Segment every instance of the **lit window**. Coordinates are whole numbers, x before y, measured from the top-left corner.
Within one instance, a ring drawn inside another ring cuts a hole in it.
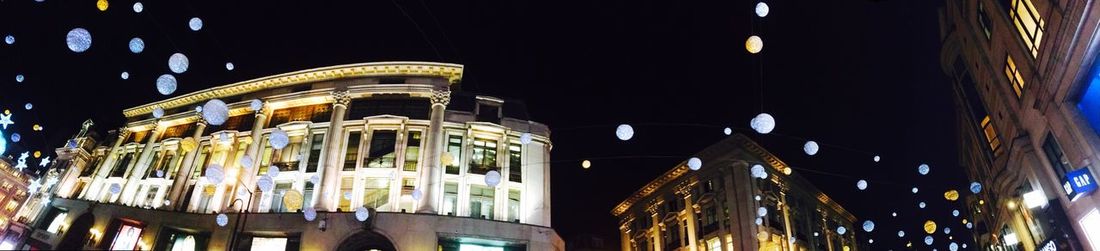
[[[1039,14],[1035,6],[1031,0],[1005,0],[1008,2],[1009,16],[1017,30],[1026,47],[1030,52],[1033,57],[1037,57],[1042,38],[1044,32],[1045,22]]]
[[[343,171],[354,171],[356,167],[357,156],[360,142],[360,138],[361,132],[356,131],[354,132],[350,132],[348,137],[346,141],[347,142],[347,146],[344,160]]]
[[[110,248],[112,250],[134,250],[137,245],[140,236],[143,229],[137,226],[126,224],[124,223],[120,228]]]
[[[471,217],[479,218],[482,217],[486,219],[494,219],[494,189],[486,186],[475,185],[471,185],[470,188],[469,208]]]
[[[514,182],[522,182],[522,147],[517,144],[510,144],[509,147],[509,176],[508,180]]]
[[[420,131],[410,131],[406,140],[405,156],[403,170],[406,171],[416,171],[418,163],[418,159],[420,155],[421,133]]]
[[[286,250],[287,242],[288,242],[286,238],[273,238],[257,237],[253,237],[251,246],[249,250]]]
[[[520,200],[521,194],[519,190],[511,189],[513,190],[509,190],[508,197],[508,212],[509,216],[508,221],[518,222],[520,218]]]
[[[1082,227],[1087,239],[1089,244],[1092,249],[1096,249],[1100,248],[1100,212],[1096,209],[1095,208],[1079,220],[1078,225]]]
[[[497,170],[497,141],[485,139],[474,139],[473,146],[468,173],[480,174],[484,174],[491,170]]]
[[[451,182],[447,182],[444,186],[444,197],[443,214],[448,215],[456,215],[456,209],[458,194],[458,187],[457,183]]]
[[[446,174],[459,174],[459,166],[462,162],[461,163],[462,149],[462,136],[454,135],[449,135],[448,139],[447,148],[447,153],[451,156],[452,160],[450,164],[447,165],[446,170]]]
[[[396,159],[395,151],[396,145],[396,130],[377,130],[372,133],[369,148],[369,152],[367,157],[365,160],[368,168],[394,168]]]
[[[979,1],[978,6],[978,20],[980,25],[987,40],[991,38],[991,24],[990,26],[991,21],[987,14],[983,3]]]
[[[367,178],[365,181],[365,191],[363,195],[363,207],[379,209],[388,204],[389,200],[389,188],[390,180],[387,178]]]
[[[503,247],[496,247],[484,246],[472,244],[461,244],[459,247],[459,251],[504,251]]]
[[[62,212],[62,213],[57,214],[53,219],[47,228],[47,232],[48,232],[56,234],[60,231],[59,230],[64,223],[66,216],[67,218],[67,214],[66,212]]]
[[[1014,91],[1017,97],[1022,96],[1022,92],[1025,85],[1025,81],[1011,55],[1006,55],[1006,63],[1004,68],[1004,72]]]
[[[982,121],[981,126],[990,148],[994,155],[998,155],[1000,153],[1000,149],[1001,143],[998,136],[996,131],[991,122],[991,118],[987,115]]]

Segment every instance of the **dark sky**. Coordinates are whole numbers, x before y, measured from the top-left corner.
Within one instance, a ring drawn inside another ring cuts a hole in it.
[[[949,212],[957,206],[943,199],[942,193],[950,187],[965,193],[965,179],[957,164],[954,121],[949,83],[939,68],[938,1],[768,1],[773,12],[763,20],[752,15],[753,1],[441,1],[435,0],[349,1],[148,1],[142,14],[131,11],[132,1],[114,0],[106,12],[97,11],[95,1],[27,0],[0,0],[0,35],[14,34],[16,45],[0,44],[0,107],[12,110],[16,124],[3,133],[20,132],[25,141],[11,145],[8,154],[30,149],[49,153],[73,134],[83,119],[94,118],[101,132],[122,125],[122,109],[166,98],[155,91],[154,78],[168,71],[167,56],[180,51],[190,57],[191,70],[179,76],[177,95],[218,85],[285,72],[346,63],[398,60],[438,61],[465,64],[464,90],[524,100],[534,120],[548,124],[553,132],[553,226],[564,239],[591,233],[618,245],[617,220],[609,214],[611,208],[635,190],[694,153],[723,138],[722,127],[731,126],[758,141],[789,164],[816,172],[799,171],[862,220],[876,221],[874,250],[896,248],[910,240],[921,247],[920,223],[929,218],[950,227],[958,240],[966,229]],[[78,54],[66,49],[65,34],[76,26],[90,30],[94,41],[89,51]],[[778,119],[775,135],[760,135],[744,130],[761,108]],[[580,159],[635,155],[684,156],[677,158],[597,160],[589,170],[580,169]],[[762,36],[765,44],[762,55],[753,56],[744,51],[744,40],[753,33]],[[614,125],[633,123],[637,136],[626,142],[614,138]],[[812,139],[825,145],[817,156],[808,157],[800,151],[804,139]],[[126,42],[133,37],[144,38],[147,50],[140,54],[129,53]],[[187,19],[200,16],[206,25],[199,33],[187,29]],[[918,176],[915,168],[922,162],[933,166],[930,176]],[[872,188],[861,192],[854,187],[857,179],[869,179]],[[940,231],[935,247],[946,250],[947,241]],[[31,132],[33,122],[45,125],[45,132]],[[224,70],[227,60],[236,63],[235,71]],[[27,76],[23,84],[13,81],[19,72]],[[900,228],[909,234],[903,240],[894,235]],[[908,191],[915,184],[922,189],[917,196]],[[21,108],[25,102],[35,103],[31,112]],[[129,71],[130,80],[119,79],[121,71]],[[879,164],[870,160],[876,153],[884,158]],[[918,210],[917,202],[926,201],[930,207]],[[888,217],[895,209],[903,218]]]

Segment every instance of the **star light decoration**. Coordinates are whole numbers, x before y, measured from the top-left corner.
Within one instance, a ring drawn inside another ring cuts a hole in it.
[[[17,160],[17,162],[15,168],[21,171],[27,167],[26,160],[30,155],[30,154],[29,150],[25,152],[21,153],[20,157]]]
[[[14,124],[13,120],[11,119],[12,115],[13,114],[7,113],[9,114],[4,114],[0,115],[0,126],[1,126],[6,130],[8,126]]]
[[[46,167],[51,161],[49,156],[45,156],[40,162],[39,165],[41,167]]]

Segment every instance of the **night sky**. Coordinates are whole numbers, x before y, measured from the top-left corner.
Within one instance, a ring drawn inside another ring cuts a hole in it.
[[[921,223],[928,218],[953,229],[956,242],[969,237],[959,220],[949,214],[962,203],[945,201],[943,191],[953,188],[967,195],[966,180],[957,162],[956,130],[949,83],[939,67],[939,1],[768,1],[772,11],[765,19],[753,16],[754,1],[470,1],[407,0],[351,1],[148,1],[142,14],[132,12],[133,1],[112,0],[106,13],[96,9],[94,0],[46,0],[0,0],[0,35],[15,35],[15,45],[0,44],[0,108],[12,110],[16,124],[2,132],[23,134],[23,142],[10,144],[6,156],[33,149],[49,153],[74,134],[83,120],[93,118],[101,135],[123,123],[122,109],[168,98],[156,92],[154,78],[168,72],[167,58],[178,51],[190,57],[190,71],[176,76],[180,83],[176,95],[248,79],[316,67],[359,62],[406,60],[449,62],[466,65],[462,90],[526,101],[532,119],[549,125],[552,131],[553,226],[566,241],[580,235],[597,235],[618,246],[617,219],[610,215],[611,208],[646,183],[698,151],[724,138],[722,128],[728,126],[758,141],[862,220],[871,219],[878,225],[873,234],[860,233],[861,241],[874,237],[873,249],[899,249],[908,240],[923,249]],[[89,30],[93,38],[91,50],[77,54],[66,48],[65,33],[80,26]],[[776,116],[777,129],[764,136],[747,130],[749,120],[762,110]],[[765,48],[758,56],[745,52],[744,40],[753,33],[762,36]],[[627,142],[614,138],[614,127],[622,123],[634,124],[635,137]],[[824,145],[818,155],[809,157],[800,150],[808,138]],[[133,37],[142,37],[146,46],[144,53],[132,54],[126,44]],[[205,27],[196,33],[186,27],[190,17],[202,17]],[[930,176],[918,176],[917,166],[925,162],[933,167]],[[941,229],[934,247],[946,250],[947,240]],[[855,189],[858,179],[871,181],[867,192]],[[582,159],[594,159],[591,170],[579,167]],[[47,128],[42,133],[30,130],[34,122]],[[677,156],[658,158],[614,158],[623,156]],[[237,66],[233,72],[223,68],[229,60]],[[16,73],[27,76],[23,84],[15,81]],[[896,230],[906,230],[906,238],[896,238]],[[882,163],[871,162],[873,155],[882,155]],[[928,209],[917,209],[919,201],[928,202]],[[122,71],[130,72],[129,80],[119,79]],[[26,102],[35,104],[32,111],[22,109]],[[912,186],[920,187],[919,195],[909,193]]]

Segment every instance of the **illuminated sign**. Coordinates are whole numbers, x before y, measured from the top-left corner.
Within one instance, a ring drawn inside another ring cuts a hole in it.
[[[1067,173],[1063,183],[1063,187],[1071,201],[1073,201],[1082,196],[1097,190],[1098,186],[1095,179],[1087,167],[1085,167]]]
[[[1058,249],[1056,242],[1052,239],[1050,240],[1049,240],[1044,244],[1040,246],[1042,247],[1038,250],[1041,251],[1057,251]]]

